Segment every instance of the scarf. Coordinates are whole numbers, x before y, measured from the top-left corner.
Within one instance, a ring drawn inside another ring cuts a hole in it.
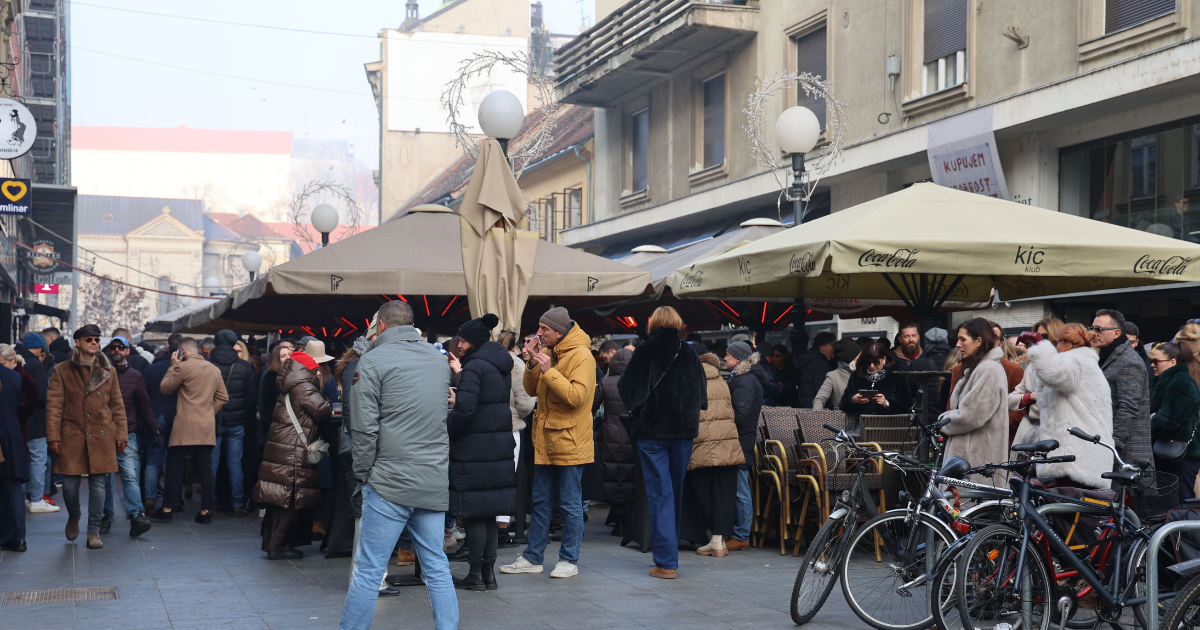
[[[1104,365],[1105,363],[1117,349],[1123,345],[1128,343],[1128,339],[1123,333],[1119,337],[1107,346],[1100,349],[1100,365]]]

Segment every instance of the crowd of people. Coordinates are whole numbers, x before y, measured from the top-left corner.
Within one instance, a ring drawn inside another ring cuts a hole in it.
[[[1200,466],[1200,323],[1188,322],[1172,341],[1146,346],[1120,311],[1100,310],[1089,326],[1048,317],[1011,340],[995,322],[970,318],[953,331],[927,330],[905,323],[893,340],[815,335],[810,349],[794,358],[784,346],[756,348],[745,340],[715,348],[688,334],[677,311],[662,306],[648,319],[647,338],[594,343],[563,307],[542,314],[535,335],[503,330],[492,313],[470,320],[445,344],[426,343],[406,302],[382,304],[365,333],[335,359],[318,338],[282,339],[265,353],[229,329],[203,340],[173,334],[163,348],[133,343],[129,330],[117,329],[106,339],[96,325],[80,326],[69,343],[52,327],[0,349],[0,548],[25,551],[25,515],[59,511],[58,490],[68,513],[64,534],[71,542],[80,535],[80,489],[87,479],[86,546],[99,550],[114,521],[114,484],[119,483],[131,538],[174,522],[199,483],[198,524],[211,524],[213,511],[261,518],[261,547],[269,560],[296,560],[318,537],[327,556],[352,556],[352,576],[340,627],[369,628],[377,597],[398,593],[385,580],[388,563],[419,564],[439,629],[458,626],[456,590],[497,590],[496,574],[543,574],[549,540],[561,541],[550,578],[576,577],[589,502],[605,501],[613,536],[629,537],[640,504],[648,516],[653,578],[677,578],[681,540],[702,556],[718,558],[748,547],[752,515],[750,476],[761,408],[783,406],[843,410],[849,417],[926,411],[945,420],[946,454],[978,464],[1009,460],[1011,444],[1056,439],[1075,462],[1042,465],[1036,473],[1059,486],[1102,490],[1113,463],[1107,452],[1068,437],[1073,426],[1112,442],[1126,462],[1142,461],[1179,476],[1181,499],[1193,498]],[[523,537],[510,526],[523,507],[518,490],[528,489],[528,543],[515,559],[497,566],[500,551]],[[451,576],[450,561],[466,561],[465,575]],[[950,373],[910,379],[908,372]]]

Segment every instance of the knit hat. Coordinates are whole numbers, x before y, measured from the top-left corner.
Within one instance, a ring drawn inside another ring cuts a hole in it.
[[[549,310],[540,318],[539,322],[545,324],[552,329],[562,334],[566,334],[573,323],[567,310],[562,307],[556,307]]]
[[[26,349],[31,349],[46,348],[47,346],[44,338],[40,334],[33,332],[29,332],[23,338],[22,343]]]
[[[948,332],[944,329],[935,327],[928,330],[925,334],[925,339],[931,343],[945,343],[948,339]]]
[[[73,339],[78,340],[84,337],[93,336],[98,338],[102,336],[101,330],[97,325],[91,324],[87,324],[77,329],[73,334]]]
[[[314,359],[303,351],[296,351],[289,354],[289,359],[293,360],[310,370],[317,370],[318,364]]]
[[[861,347],[856,343],[849,340],[838,340],[833,345],[834,357],[838,362],[848,364],[854,361],[861,351]]]
[[[458,333],[458,336],[477,348],[483,344],[490,340],[490,331],[498,325],[499,321],[498,317],[494,314],[489,313],[477,318],[469,321],[461,326]]]
[[[216,347],[231,347],[235,345],[238,340],[238,336],[234,331],[227,329],[223,329],[216,334],[215,339],[215,343]]]
[[[753,350],[749,344],[743,341],[738,341],[728,346],[727,353],[735,358],[739,361],[744,361],[750,357],[753,352]]]

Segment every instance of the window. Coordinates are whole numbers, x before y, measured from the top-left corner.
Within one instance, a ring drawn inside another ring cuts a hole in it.
[[[827,29],[823,26],[813,31],[796,39],[797,61],[797,71],[804,73],[808,73],[823,79],[827,79]],[[827,109],[825,100],[822,96],[805,94],[803,89],[799,89],[797,96],[797,105],[806,107],[814,112],[823,131],[826,127],[826,119]]]
[[[721,165],[725,160],[725,75],[722,74],[703,82],[703,111],[702,120],[703,148],[702,165],[705,169]]]
[[[1104,34],[1110,34],[1174,12],[1176,8],[1176,0],[1105,0],[1104,13]]]
[[[1157,157],[1156,136],[1150,135],[1132,139],[1131,147],[1131,198],[1136,199],[1143,199],[1156,196]]]
[[[631,115],[630,152],[630,191],[634,193],[647,191],[648,186],[649,110],[646,109]]]
[[[950,88],[966,82],[966,61],[968,4],[967,0],[924,0],[924,70],[922,74],[921,94],[929,94]]]

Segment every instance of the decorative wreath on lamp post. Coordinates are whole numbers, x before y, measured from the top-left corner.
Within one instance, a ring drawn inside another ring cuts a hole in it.
[[[480,134],[480,130],[467,127],[459,122],[462,109],[465,105],[464,94],[469,88],[470,81],[475,77],[489,75],[498,63],[525,77],[535,86],[540,105],[537,110],[543,118],[537,130],[525,138],[523,143],[510,147],[509,158],[515,177],[519,178],[525,167],[545,153],[552,143],[559,106],[552,83],[535,68],[525,52],[504,53],[492,51],[476,52],[461,64],[456,77],[448,83],[440,99],[447,112],[448,126],[458,146],[473,159],[477,156],[482,144],[475,138]]]
[[[849,125],[844,105],[833,97],[831,84],[818,76],[805,72],[779,72],[759,79],[760,87],[749,96],[747,106],[743,111],[747,116],[744,130],[749,137],[751,155],[758,164],[771,172],[781,190],[777,204],[784,200],[795,201],[787,180],[787,173],[791,167],[790,159],[782,153],[771,132],[775,122],[766,120],[768,104],[779,91],[795,88],[811,98],[823,98],[827,106],[826,125],[823,135],[823,143],[804,157],[805,174],[802,201],[807,204],[820,179],[841,156],[845,129]]]

